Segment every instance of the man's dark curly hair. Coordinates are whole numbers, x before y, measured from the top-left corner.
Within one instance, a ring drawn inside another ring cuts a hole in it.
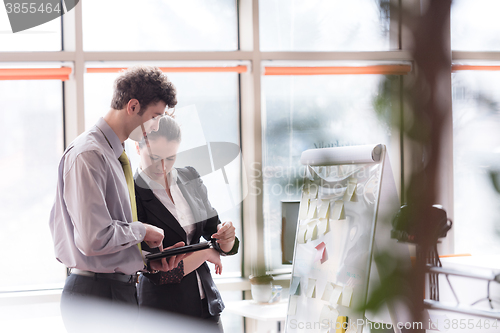
[[[167,77],[159,68],[152,66],[134,66],[126,70],[115,80],[113,97],[111,104],[111,108],[118,110],[123,109],[131,99],[136,99],[140,102],[141,109],[138,114],[142,116],[147,107],[160,101],[164,102],[168,108],[172,108],[177,104],[176,95],[176,90],[173,84],[169,81]]]

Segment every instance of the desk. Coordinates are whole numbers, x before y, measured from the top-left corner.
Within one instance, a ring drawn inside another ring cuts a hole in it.
[[[285,299],[278,302],[269,304],[265,303],[258,303],[253,300],[246,300],[230,302],[226,302],[225,311],[240,315],[248,319],[248,332],[268,333],[276,332],[280,332],[284,331],[284,325],[286,318],[288,303],[288,299]]]

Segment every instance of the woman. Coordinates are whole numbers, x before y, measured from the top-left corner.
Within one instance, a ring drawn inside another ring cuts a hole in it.
[[[148,134],[147,139],[137,144],[137,150],[140,155],[140,170],[135,176],[135,188],[139,221],[157,226],[164,230],[163,248],[183,240],[187,245],[199,243],[201,235],[206,239],[217,238],[216,248],[198,251],[181,261],[178,267],[170,272],[141,275],[138,288],[138,298],[140,307],[147,307],[175,312],[211,320],[221,326],[219,316],[224,307],[221,297],[213,281],[206,261],[214,263],[217,275],[221,273],[222,269],[220,255],[231,255],[237,253],[239,242],[235,235],[235,229],[231,222],[221,223],[215,210],[211,206],[207,196],[207,190],[196,170],[192,167],[182,168],[173,168],[181,137],[180,127],[172,117],[164,117],[160,120],[158,131]],[[152,251],[146,244],[142,242],[143,250]]]

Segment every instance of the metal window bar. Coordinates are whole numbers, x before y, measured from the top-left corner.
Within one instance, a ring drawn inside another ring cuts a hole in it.
[[[456,304],[452,305],[446,304],[438,300],[428,299],[424,299],[424,305],[427,309],[438,310],[442,310],[459,313],[482,317],[496,319],[500,319],[500,308],[494,309],[493,302],[500,303],[500,300],[492,299],[490,295],[490,286],[491,282],[500,283],[500,273],[492,271],[490,272],[472,272],[467,270],[444,268],[428,264],[426,267],[426,272],[431,276],[440,274],[444,275],[456,300]],[[449,279],[449,275],[488,281],[487,290],[487,296],[476,301],[469,305],[465,305],[461,303]],[[473,306],[482,301],[488,301],[491,310],[474,308]]]

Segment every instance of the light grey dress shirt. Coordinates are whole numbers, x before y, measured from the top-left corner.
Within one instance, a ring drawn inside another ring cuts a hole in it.
[[[54,243],[56,258],[68,267],[102,273],[120,272],[131,275],[144,268],[143,256],[136,245],[143,241],[146,232],[143,224],[139,222],[132,222],[132,213],[127,185],[123,170],[118,158],[123,153],[123,147],[118,137],[104,119],[100,118],[95,126],[75,139],[65,151],[59,164],[56,196],[49,223]]]

